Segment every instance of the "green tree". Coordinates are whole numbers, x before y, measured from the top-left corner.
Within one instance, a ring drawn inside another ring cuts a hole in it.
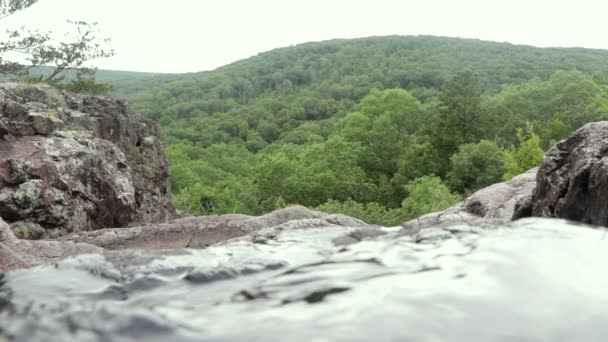
[[[14,61],[7,60],[5,55],[10,52],[23,52],[37,47],[51,39],[47,34],[43,34],[36,31],[30,31],[26,34],[18,30],[7,31],[9,39],[0,42],[0,73],[6,75],[14,75],[22,72],[24,68],[21,64]],[[38,0],[0,0],[0,20],[5,18],[17,12],[25,9],[35,4]]]
[[[378,179],[383,175],[391,179],[398,170],[398,161],[401,153],[410,141],[410,135],[417,131],[422,125],[421,112],[421,105],[419,101],[406,91],[402,89],[389,89],[384,91],[373,90],[369,95],[362,99],[358,107],[360,111],[349,114],[339,122],[336,134],[342,136],[349,141],[360,143],[365,149],[365,155],[362,165],[370,177]]]
[[[425,141],[421,139],[413,139],[412,143],[406,146],[399,159],[399,167],[398,172],[395,176],[395,180],[401,187],[417,178],[428,175],[441,175],[443,172],[443,163],[436,148],[432,145],[430,141]]]
[[[196,216],[203,215],[208,215],[212,213],[214,209],[214,206],[212,201],[208,195],[209,190],[206,188],[200,182],[196,182],[182,189],[173,193],[173,201],[177,208]]]
[[[567,137],[572,131],[589,122],[608,119],[608,113],[602,108],[600,104],[592,100],[602,90],[591,77],[578,71],[557,71],[551,75],[548,81],[544,81],[537,79],[515,85],[506,85],[501,92],[493,96],[484,98],[482,106],[488,120],[484,129],[484,137],[497,140],[500,146],[505,147],[518,144],[517,135],[517,129],[525,126],[527,122],[531,122],[539,134],[542,148],[547,148],[556,142]]]
[[[290,153],[283,148],[275,153],[264,155],[255,167],[254,182],[256,192],[260,200],[261,207],[265,210],[272,210],[277,209],[276,203],[278,199],[295,194],[296,189],[291,189],[288,181],[291,176],[295,174],[297,166]]]
[[[424,119],[420,115],[420,103],[417,98],[412,95],[407,91],[403,89],[392,89],[380,90],[374,89],[365,97],[360,101],[357,110],[371,117],[377,117],[386,113],[397,130],[404,133],[415,133],[422,124]]]
[[[544,156],[544,152],[540,145],[540,138],[534,131],[533,126],[528,122],[525,127],[518,129],[517,135],[520,143],[518,148],[513,147],[506,152],[505,159],[506,171],[503,177],[505,181],[509,180],[518,175],[534,167],[539,166],[542,161]]]
[[[95,95],[103,95],[107,94],[112,90],[112,86],[110,84],[98,82],[94,77],[84,77],[80,75],[66,84],[58,84],[58,86],[68,91],[73,92],[84,94]]]
[[[378,224],[386,226],[397,226],[405,221],[404,211],[400,208],[394,209],[388,209],[381,204],[374,202],[360,203],[349,199],[345,202],[341,202],[334,200],[330,200],[314,209],[328,213],[341,214],[357,218],[371,224]]]
[[[256,158],[242,146],[222,144],[217,144],[206,148],[185,144],[173,144],[166,149],[170,160],[171,182],[174,198],[174,202],[178,208],[194,215],[219,214],[237,212],[251,214],[260,214],[258,199],[255,195],[251,175]]]
[[[452,156],[450,160],[450,170],[447,175],[448,181],[452,189],[460,193],[469,193],[498,182],[502,179],[502,176],[505,172],[504,153],[493,141],[484,140],[476,144],[472,143],[466,144],[460,146],[457,153]]]
[[[24,9],[29,7],[39,0],[0,0],[0,19],[3,19],[12,14],[16,12]]]
[[[85,81],[86,77],[92,77],[95,73],[97,68],[87,65],[91,60],[113,56],[115,51],[104,49],[103,45],[108,43],[110,39],[98,39],[97,23],[90,23],[83,21],[67,21],[76,27],[72,32],[66,35],[67,41],[55,42],[51,37],[50,32],[29,31],[22,29],[8,31],[8,38],[0,42],[0,73],[17,76],[24,77],[29,81],[42,81],[51,83],[60,81],[59,75],[68,70],[76,71],[76,79],[71,86],[75,89],[81,89],[85,88],[89,91],[100,91],[106,89],[89,81]],[[0,20],[10,15],[33,5],[38,0],[0,0]],[[5,59],[8,53],[17,53],[25,58],[30,65],[26,66],[19,62]],[[34,76],[29,73],[30,69],[38,66],[50,66],[50,72]]]
[[[566,119],[564,113],[560,112],[555,112],[553,118],[542,128],[542,133],[543,139],[541,140],[539,135],[538,137],[541,144],[547,148],[566,138],[573,132],[573,128],[570,124],[566,123]]]
[[[441,150],[445,151],[444,155],[450,155],[461,144],[477,142],[482,135],[481,128],[483,127],[481,111],[481,89],[479,76],[470,69],[466,69],[458,73],[444,83],[439,98],[441,102],[440,117],[437,134],[439,134],[438,140]]]
[[[278,139],[280,132],[279,126],[275,122],[264,120],[259,123],[257,127],[257,131],[264,140],[269,143],[273,142]]]
[[[266,203],[265,207],[271,209],[277,198],[282,198],[286,203],[299,204],[315,207],[332,198],[341,201],[351,199],[362,202],[366,202],[375,197],[377,192],[376,188],[367,177],[362,168],[358,165],[365,149],[359,144],[346,141],[340,137],[332,137],[326,142],[304,145],[284,144],[278,150],[264,156],[256,168],[254,181],[261,201]]]
[[[278,142],[283,143],[303,144],[307,143],[312,140],[320,141],[324,140],[322,136],[321,127],[319,123],[313,122],[306,122],[289,131],[282,134],[281,135]]]
[[[249,131],[246,141],[245,145],[250,152],[255,153],[256,153],[264,149],[268,144],[261,136],[257,131],[254,130],[250,132]]]
[[[440,178],[435,176],[423,176],[412,181],[405,187],[409,195],[402,203],[402,209],[404,212],[404,219],[407,220],[416,218],[425,214],[443,210],[455,204],[460,200],[460,196],[451,193],[448,187],[444,185]]]
[[[401,203],[408,194],[403,187],[416,178],[433,174],[454,187],[449,177],[450,159],[462,144],[475,144],[483,140],[493,140],[498,147],[520,146],[516,132],[529,120],[534,126],[544,149],[584,123],[608,118],[606,110],[587,96],[597,90],[598,75],[608,75],[607,52],[581,49],[544,49],[478,41],[428,37],[385,37],[319,42],[275,50],[207,72],[184,75],[156,75],[139,82],[115,82],[114,94],[127,97],[132,105],[162,126],[164,144],[170,152],[172,175],[177,194],[188,195],[183,190],[199,184],[203,190],[191,205],[200,207],[200,199],[211,200],[217,212],[251,210],[262,212],[294,203],[316,206],[333,199],[334,207],[357,212],[360,217],[388,216],[401,212]],[[477,76],[455,75],[455,70],[479,70]],[[467,180],[466,193],[479,186],[476,178]],[[176,159],[175,150],[183,152],[186,158]],[[242,201],[234,205],[234,193]],[[376,210],[374,203],[386,210]],[[458,126],[459,121],[472,123]]]
[[[98,35],[97,22],[91,23],[84,21],[67,21],[75,27],[74,31],[66,36],[69,41],[55,43],[50,40],[35,48],[29,49],[26,53],[30,55],[27,59],[33,66],[44,65],[48,65],[52,67],[51,72],[42,78],[47,82],[56,79],[60,74],[66,70],[75,70],[78,79],[88,75],[91,76],[95,74],[97,68],[87,65],[90,61],[97,59],[111,57],[116,53],[112,50],[107,50],[102,46],[110,42],[109,38],[99,40]]]

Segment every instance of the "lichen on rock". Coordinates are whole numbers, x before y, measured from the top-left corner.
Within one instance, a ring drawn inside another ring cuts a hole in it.
[[[46,236],[57,237],[73,231],[90,230],[109,227],[124,227],[142,224],[163,222],[175,216],[175,208],[171,202],[168,163],[160,142],[158,126],[133,112],[125,100],[73,94],[44,85],[26,85],[4,82],[0,87],[0,179],[0,216],[9,223],[20,222],[38,225],[46,229]],[[26,238],[32,234],[23,234]]]
[[[36,240],[41,239],[46,237],[46,231],[43,227],[38,224],[30,222],[16,222],[9,225],[12,231],[16,237],[21,239]]]
[[[40,197],[41,197],[44,184],[43,180],[32,180],[23,183],[18,186],[16,190],[13,194],[13,199],[17,205],[21,208],[34,208],[38,206]]]

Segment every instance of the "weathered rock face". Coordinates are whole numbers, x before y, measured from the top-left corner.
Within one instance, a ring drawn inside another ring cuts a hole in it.
[[[260,243],[240,239],[204,249],[179,249],[168,251],[142,251],[124,250],[74,257],[52,264],[0,274],[0,339],[20,341],[266,341],[282,340],[305,341],[604,341],[608,333],[608,293],[605,289],[607,275],[602,260],[608,257],[608,239],[603,238],[607,231],[572,225],[560,220],[535,218],[483,229],[467,224],[405,232],[395,229],[375,228],[381,236],[345,245],[341,242],[362,229],[336,226],[286,229]]]
[[[0,218],[0,271],[16,269],[60,260],[70,256],[91,253],[100,253],[104,251],[102,248],[84,243],[77,243],[70,241],[33,241],[20,239],[16,238],[9,226]]]
[[[537,186],[532,196],[521,200],[515,219],[528,216],[547,217],[556,217],[596,225],[608,226],[608,161],[608,122],[597,122],[588,124],[579,129],[569,138],[560,142],[547,152],[537,175]]]
[[[168,177],[168,164],[159,140],[159,132],[156,125],[131,111],[125,101],[101,97],[75,95],[42,85],[0,84],[0,217],[10,223],[13,230],[21,236],[32,238],[61,236],[69,232],[110,227],[123,227],[152,222],[164,222],[176,213],[171,198]]]
[[[116,229],[103,229],[95,231],[73,233],[62,238],[62,240],[89,244],[112,250],[134,248],[147,250],[156,249],[179,248],[202,248],[238,237],[259,242],[270,236],[276,235],[284,229],[339,226],[369,228],[375,227],[353,218],[342,215],[334,215],[312,210],[302,206],[292,206],[258,217],[236,214],[184,218],[175,220],[165,224]]]
[[[511,221],[516,209],[516,204],[523,198],[529,197],[532,193],[536,184],[536,175],[539,168],[534,168],[518,176],[507,182],[494,184],[478,191],[463,201],[443,211],[424,215],[418,218],[404,223],[403,227],[407,229],[414,229],[432,226],[436,226],[459,223],[471,223],[478,222],[483,224],[483,221],[494,221],[494,223],[505,223]]]
[[[29,266],[22,258],[8,247],[5,245],[14,243],[17,239],[13,234],[9,227],[5,222],[0,219],[0,271],[3,271],[17,269]]]
[[[358,228],[353,234],[344,236],[339,243],[346,245],[376,236],[381,235],[377,226],[369,225],[357,219],[342,215],[335,215],[311,210],[301,206],[293,206],[258,217],[243,215],[231,215],[196,217],[173,220],[169,223],[127,228],[112,228],[93,231],[82,231],[64,236],[55,241],[33,241],[17,239],[6,223],[0,219],[0,257],[0,271],[32,266],[60,260],[69,256],[91,253],[102,253],[108,250],[135,249],[147,250],[164,249],[203,248],[216,244],[232,241],[263,243],[285,230],[304,229],[319,227],[343,227]]]

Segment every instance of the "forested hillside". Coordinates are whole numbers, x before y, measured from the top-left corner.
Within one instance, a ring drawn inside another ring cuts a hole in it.
[[[120,88],[134,90],[130,85],[140,84],[144,85],[142,88],[149,88],[149,85],[146,85],[142,81],[150,79],[156,76],[170,76],[157,73],[141,72],[114,70],[107,70],[101,69],[96,71],[95,78],[97,82],[115,84],[120,85]],[[42,76],[48,76],[53,70],[51,67],[40,66],[29,69],[29,75],[34,78]],[[64,79],[69,80],[76,77],[76,70],[65,70],[61,75]],[[10,80],[15,77],[8,75],[0,75],[0,79],[5,79]]]
[[[392,36],[310,43],[278,49],[207,72],[177,75],[154,75],[138,80],[113,80],[114,95],[124,96],[140,111],[161,124],[172,167],[172,183],[176,205],[194,214],[239,212],[257,214],[294,203],[357,216],[373,223],[396,224],[423,213],[444,208],[476,189],[513,176],[538,163],[545,149],[584,123],[607,118],[608,114],[594,99],[601,91],[608,72],[608,51],[579,49],[546,49],[474,40],[425,36],[407,37]]]

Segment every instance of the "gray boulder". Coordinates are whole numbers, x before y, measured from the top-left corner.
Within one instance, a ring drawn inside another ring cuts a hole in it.
[[[112,228],[90,231],[79,232],[63,237],[62,240],[90,244],[111,250],[124,249],[143,249],[194,248],[201,248],[241,237],[246,240],[255,240],[260,241],[281,231],[286,230],[330,226],[357,227],[373,227],[361,221],[342,215],[332,215],[312,210],[302,206],[292,206],[257,217],[237,214],[215,215],[177,219],[165,224],[160,224],[118,229]]]
[[[522,199],[519,204],[515,219],[528,216],[561,218],[579,222],[597,225],[608,226],[608,171],[608,121],[587,124],[579,129],[570,137],[558,143],[547,152],[537,175],[537,185],[533,195]]]
[[[499,223],[505,223],[511,221],[516,209],[516,204],[523,198],[529,197],[532,193],[536,184],[536,174],[539,168],[534,168],[506,182],[494,184],[478,191],[463,201],[441,212],[430,213],[404,223],[402,226],[406,229],[415,229],[425,227],[436,226],[459,223],[471,223],[479,221],[486,221],[490,220]]]

